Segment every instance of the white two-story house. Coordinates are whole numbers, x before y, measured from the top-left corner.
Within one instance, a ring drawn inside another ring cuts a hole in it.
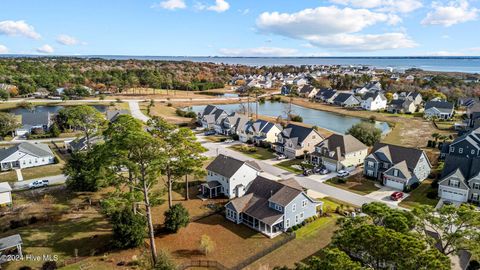
[[[372,111],[385,110],[387,107],[387,100],[385,96],[381,93],[377,92],[368,92],[362,97],[361,102],[361,107],[365,110]]]
[[[253,161],[243,161],[221,154],[220,153],[207,167],[207,182],[202,185],[202,196],[210,198],[217,197],[223,195],[229,198],[241,197],[245,192],[251,183],[261,171],[261,169],[258,164]]]

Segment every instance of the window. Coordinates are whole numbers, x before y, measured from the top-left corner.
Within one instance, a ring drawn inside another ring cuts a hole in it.
[[[459,148],[459,153],[462,154],[463,152],[463,148]]]
[[[387,163],[383,163],[384,168],[388,168],[389,166],[389,164]]]
[[[295,224],[298,224],[299,223],[299,219],[298,215],[295,215]]]
[[[457,180],[451,179],[450,182],[450,186],[457,187],[461,186],[460,185],[460,182]]]
[[[302,206],[303,208],[307,206],[307,200],[303,200],[302,202]]]
[[[286,228],[290,227],[290,220],[288,219],[286,219],[285,226]]]
[[[471,150],[471,154],[474,155],[475,154],[475,150]]]
[[[304,217],[304,212],[301,212],[300,215],[300,219],[303,219]]]
[[[292,207],[292,211],[295,212],[296,210],[296,204],[293,204]]]
[[[393,175],[397,177],[398,175],[398,170],[396,169],[394,169]]]
[[[480,183],[473,183],[472,188],[475,189],[479,189],[480,191]]]
[[[478,201],[480,197],[478,193],[473,193],[472,196],[472,200],[474,201]]]
[[[454,152],[455,148],[454,147],[450,147],[450,152]]]
[[[370,161],[368,161],[367,164],[369,167],[374,167],[374,162]]]

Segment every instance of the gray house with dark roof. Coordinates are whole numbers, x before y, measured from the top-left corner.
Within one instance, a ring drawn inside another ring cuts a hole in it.
[[[213,125],[214,129],[218,134],[227,135],[233,135],[238,133],[237,131],[242,127],[247,124],[250,120],[249,119],[246,115],[235,112],[223,118],[222,118]]]
[[[213,129],[215,124],[220,124],[223,119],[228,116],[228,114],[225,110],[217,108],[216,106],[211,105],[207,105],[202,112],[199,112],[197,118],[199,123],[203,128],[208,129]]]
[[[308,196],[300,185],[294,179],[274,181],[258,175],[252,182],[244,196],[232,200],[226,204],[226,218],[238,224],[242,223],[272,238],[278,235],[292,227],[303,222],[307,218],[317,215],[317,208],[322,207],[323,203],[314,200]]]
[[[371,153],[364,159],[364,175],[380,180],[384,185],[395,189],[402,190],[412,185],[412,184],[420,182],[427,178],[431,170],[431,165],[429,160],[424,151],[420,149],[406,147],[388,144],[376,143],[373,148]]]
[[[322,165],[327,169],[334,172],[338,170],[363,164],[364,160],[368,153],[368,147],[351,135],[345,135],[333,134],[325,139],[325,140],[316,145],[315,151],[311,156],[311,162],[315,165]]]
[[[477,128],[456,139],[449,145],[448,154],[446,155],[444,168],[442,173],[442,177],[439,183],[438,194],[442,199],[450,201],[465,202],[469,201],[475,203],[480,203],[480,128]]]
[[[206,183],[202,184],[202,196],[210,198],[223,195],[229,198],[241,197],[245,192],[251,183],[261,171],[260,165],[253,161],[243,161],[221,154],[220,154],[206,167],[207,175]]]
[[[445,119],[449,119],[453,116],[454,112],[454,104],[450,102],[446,101],[429,101],[425,103],[424,118],[432,118]]]

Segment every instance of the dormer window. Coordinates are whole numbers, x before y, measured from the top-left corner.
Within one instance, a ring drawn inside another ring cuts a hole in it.
[[[451,153],[454,152],[455,148],[454,147],[450,147],[450,151]]]
[[[459,148],[459,154],[462,154],[463,152],[463,148]]]

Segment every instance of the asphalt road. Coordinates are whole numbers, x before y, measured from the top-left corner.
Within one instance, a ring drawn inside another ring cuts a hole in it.
[[[10,183],[10,186],[11,184],[13,190],[21,190],[28,189],[28,184],[29,184],[37,180],[49,180],[49,185],[56,185],[65,183],[66,179],[66,175],[61,174],[61,175],[50,176],[33,179]]]

